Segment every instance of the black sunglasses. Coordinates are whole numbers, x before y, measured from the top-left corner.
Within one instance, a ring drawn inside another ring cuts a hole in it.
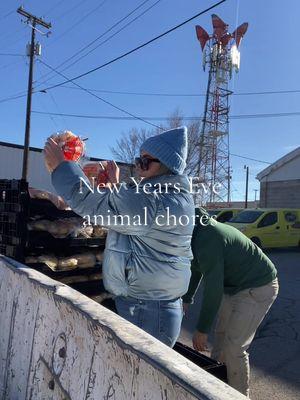
[[[160,160],[155,158],[149,158],[145,156],[140,156],[142,157],[136,157],[135,160],[135,165],[138,166],[144,171],[148,170],[149,166],[151,163],[152,162],[159,162],[160,164]]]

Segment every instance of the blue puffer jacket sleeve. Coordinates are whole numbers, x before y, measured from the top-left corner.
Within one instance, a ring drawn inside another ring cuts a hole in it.
[[[157,207],[157,203],[154,194],[146,194],[142,191],[137,192],[136,187],[121,186],[119,190],[101,189],[101,193],[98,193],[96,189],[92,191],[84,184],[80,178],[89,183],[87,178],[78,164],[66,161],[61,163],[52,173],[52,183],[56,191],[77,214],[85,218],[89,215],[92,219],[96,216],[103,216],[101,224],[120,233],[128,235],[138,235],[145,234],[151,227],[154,222]],[[140,223],[133,224],[133,220],[139,218]],[[124,216],[128,217],[124,224]],[[130,223],[126,223],[129,219]]]

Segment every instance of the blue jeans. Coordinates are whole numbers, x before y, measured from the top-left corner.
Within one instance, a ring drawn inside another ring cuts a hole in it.
[[[183,316],[182,299],[155,301],[157,300],[141,300],[129,297],[117,296],[115,300],[116,307],[119,315],[156,338],[168,346],[173,347],[180,333],[181,325]]]

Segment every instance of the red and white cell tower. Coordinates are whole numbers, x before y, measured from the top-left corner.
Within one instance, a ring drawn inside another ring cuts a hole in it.
[[[196,25],[196,33],[203,52],[203,69],[209,68],[208,82],[206,96],[204,112],[200,137],[200,143],[199,160],[196,173],[202,184],[211,189],[208,191],[202,190],[200,195],[197,199],[197,203],[204,205],[208,202],[225,201],[230,202],[230,187],[231,171],[229,153],[229,97],[232,93],[228,88],[228,84],[234,70],[238,73],[240,62],[240,54],[238,49],[242,38],[246,32],[248,27],[248,23],[244,23],[237,28],[232,34],[228,32],[228,25],[221,20],[216,14],[212,15],[213,34],[209,35],[202,27]],[[220,184],[219,188],[216,184]]]

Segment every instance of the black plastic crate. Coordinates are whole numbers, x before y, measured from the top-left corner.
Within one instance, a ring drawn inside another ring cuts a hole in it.
[[[17,246],[22,244],[23,242],[22,238],[17,236],[10,235],[6,235],[0,234],[0,243],[4,245],[12,245]]]
[[[46,264],[42,263],[38,263],[34,264],[27,264],[28,266],[37,270],[43,273],[49,277],[58,281],[64,283],[78,291],[83,294],[88,296],[99,295],[105,292],[102,277],[102,268],[101,264],[97,263],[94,267],[86,268],[81,268],[79,267],[74,269],[62,271],[58,270],[54,271],[49,268]],[[97,274],[97,278],[90,279],[93,275]],[[80,281],[76,281],[76,276],[77,277],[81,277]],[[75,278],[72,283],[72,280],[67,278]]]
[[[80,252],[81,249],[94,248],[104,249],[105,245],[105,238],[76,238],[69,236],[65,238],[55,238],[49,232],[33,231],[29,231],[27,225],[31,217],[38,217],[42,219],[53,220],[77,217],[79,216],[71,210],[59,210],[49,199],[31,199],[28,190],[28,183],[23,180],[12,180],[0,179],[0,253],[17,260],[23,262],[26,255],[32,254],[45,254],[52,252],[58,255],[70,255],[75,252]]]
[[[227,377],[227,370],[225,365],[204,355],[189,347],[177,341],[173,349],[177,352],[196,364],[200,367],[213,375],[224,382],[228,384]]]
[[[83,247],[87,248],[92,247],[96,247],[100,249],[104,249],[105,245],[106,238],[99,238],[95,237],[87,238],[74,238],[70,236],[65,238],[57,238],[53,237],[50,233],[42,231],[28,231],[27,241],[27,245],[28,249],[32,249],[36,248],[45,249],[63,254],[64,254],[67,249]]]
[[[14,236],[18,234],[20,230],[20,225],[19,227],[17,223],[3,222],[4,221],[0,222],[0,234]]]
[[[39,215],[42,219],[53,220],[74,217],[79,217],[74,211],[70,210],[59,210],[50,200],[46,199],[40,199],[32,198],[29,202],[29,216],[35,216]]]
[[[93,267],[85,268],[81,268],[79,267],[74,269],[66,270],[53,270],[43,263],[32,263],[34,264],[27,263],[26,265],[31,266],[29,267],[33,268],[58,281],[62,278],[73,276],[76,276],[84,274],[87,275],[87,276],[98,272],[102,272],[102,268],[101,264],[97,263]]]
[[[0,179],[0,197],[1,211],[10,211],[10,210],[5,210],[6,206],[11,205],[19,205],[22,209],[22,205],[26,207],[26,204],[29,196],[28,191],[28,183],[23,180],[12,180]],[[16,210],[11,210],[12,211]]]
[[[1,254],[14,259],[20,262],[24,262],[25,258],[24,253],[24,246],[17,246],[2,244],[0,241],[0,254]]]
[[[20,222],[20,218],[18,213],[14,212],[1,211],[0,214],[0,224],[7,223],[15,223],[13,224]]]
[[[28,184],[25,180],[21,179],[20,180],[10,179],[0,179],[0,192],[8,190],[9,191],[16,191],[20,192],[28,189]]]
[[[22,212],[24,208],[23,208],[21,204],[5,202],[0,202],[0,212],[13,212],[18,213]]]
[[[28,183],[24,180],[14,180],[0,179],[0,253],[23,262],[26,243],[28,211],[28,201],[29,197],[28,190]]]

